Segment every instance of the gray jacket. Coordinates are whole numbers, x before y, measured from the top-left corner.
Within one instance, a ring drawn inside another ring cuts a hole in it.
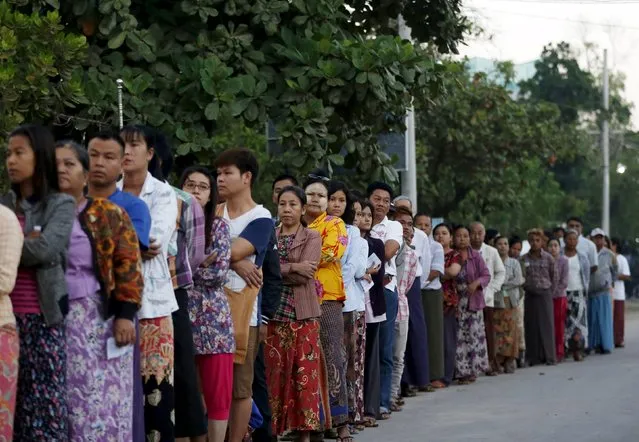
[[[500,290],[495,297],[495,308],[505,308],[505,297],[509,298],[512,308],[518,307],[520,300],[520,288],[524,285],[525,281],[522,270],[522,266],[520,262],[512,258],[507,258],[504,263],[506,274],[505,281]]]
[[[75,215],[75,200],[69,195],[54,192],[43,201],[39,201],[33,204],[25,200],[21,201],[21,209],[25,217],[25,235],[20,266],[35,268],[40,308],[47,325],[55,325],[63,322],[65,316],[68,312],[68,292],[65,279],[66,259],[66,253]],[[12,190],[2,198],[1,203],[16,212],[17,196]],[[29,233],[33,232],[35,226],[41,226],[41,235],[30,239]]]

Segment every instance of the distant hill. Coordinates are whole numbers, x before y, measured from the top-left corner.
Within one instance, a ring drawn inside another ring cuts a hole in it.
[[[484,72],[493,77],[498,75],[496,71],[495,66],[498,61],[478,57],[468,58],[467,64],[471,73]],[[515,77],[515,84],[508,87],[515,96],[518,92],[518,88],[516,84],[524,80],[531,78],[535,73],[535,60],[529,62],[514,65]]]

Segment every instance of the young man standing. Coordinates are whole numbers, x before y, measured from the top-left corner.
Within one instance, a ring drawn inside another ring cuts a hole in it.
[[[489,284],[484,290],[484,296],[486,305],[484,309],[484,317],[488,356],[490,368],[486,375],[493,376],[498,374],[499,370],[496,357],[495,334],[493,317],[494,309],[494,296],[496,292],[500,291],[505,279],[505,268],[497,250],[493,247],[488,245],[484,242],[486,234],[485,226],[478,222],[473,222],[471,226],[470,239],[472,248],[480,254],[489,270],[491,278]]]
[[[380,328],[380,368],[381,397],[380,412],[383,419],[389,419],[391,408],[391,386],[393,367],[393,348],[395,323],[398,311],[397,276],[396,262],[395,258],[403,242],[403,229],[400,223],[388,219],[393,194],[393,190],[387,183],[375,182],[368,186],[367,193],[375,211],[373,215],[373,227],[371,231],[371,236],[384,242],[386,263],[385,267],[384,290],[386,305],[386,321],[382,322]]]
[[[252,187],[257,179],[259,170],[257,159],[248,149],[230,149],[220,154],[215,162],[219,195],[225,202],[219,211],[230,227],[232,239],[231,258],[231,269],[228,274],[225,289],[230,292],[241,292],[255,298],[252,308],[252,315],[248,324],[235,324],[249,329],[245,330],[235,330],[236,335],[248,335],[248,343],[246,347],[246,356],[244,362],[234,364],[233,379],[233,400],[231,409],[229,437],[229,442],[241,442],[247,430],[252,408],[252,386],[254,375],[254,366],[260,338],[260,332],[266,329],[267,317],[258,314],[260,304],[257,293],[262,286],[263,276],[260,268],[273,230],[273,223],[270,212],[262,206],[255,203],[252,197]]]
[[[139,198],[118,189],[117,182],[122,173],[122,164],[124,157],[125,143],[117,133],[102,132],[90,140],[88,144],[88,152],[90,160],[90,167],[88,181],[88,196],[106,198],[126,211],[135,228],[142,251],[147,251],[151,248],[157,252],[160,246],[150,244],[151,217],[148,206]],[[140,377],[134,376],[133,432],[134,440],[145,440],[144,413],[144,403],[142,382]],[[140,348],[138,324],[136,320],[136,344],[134,348],[134,373],[140,373]]]

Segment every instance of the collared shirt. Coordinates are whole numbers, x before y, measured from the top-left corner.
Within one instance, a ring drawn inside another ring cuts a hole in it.
[[[389,220],[387,216],[381,222],[373,227],[370,234],[374,238],[380,239],[385,245],[387,241],[393,240],[397,242],[401,248],[403,241],[403,230],[402,225],[398,222]],[[397,276],[396,260],[397,252],[391,259],[387,260],[385,267],[385,274],[392,277],[389,283],[384,287],[389,290],[395,291],[397,284],[395,276]]]
[[[193,269],[197,269],[204,259],[205,243],[205,218],[204,213],[198,202],[189,194],[177,188],[173,188],[176,194],[178,207],[178,215],[176,220],[177,250],[169,250],[169,268],[171,273],[173,288],[190,288],[193,283]]]
[[[367,270],[366,266],[368,261],[368,244],[366,240],[361,237],[359,229],[352,225],[347,225],[348,241],[348,245],[346,251],[341,259],[342,271],[346,294],[343,310],[344,313],[355,311],[362,312],[365,308],[365,298],[364,291],[359,281],[363,278]]]
[[[434,271],[439,272],[440,276],[436,278],[426,285],[422,284],[422,288],[425,288],[429,290],[438,290],[442,289],[442,285],[441,278],[445,272],[445,259],[443,246],[439,243],[429,238],[431,250],[431,260],[430,271]]]
[[[503,262],[500,257],[498,252],[495,248],[484,243],[483,244],[478,252],[482,257],[490,273],[491,279],[489,285],[484,290],[484,295],[486,306],[490,307],[494,307],[494,294],[500,291],[505,280],[506,274],[505,268]]]
[[[151,227],[149,237],[160,244],[160,254],[149,260],[143,260],[144,289],[142,300],[142,306],[138,314],[139,319],[149,319],[165,317],[178,310],[178,305],[175,297],[168,264],[168,251],[170,247],[175,247],[174,239],[175,223],[177,216],[177,199],[172,187],[168,184],[155,179],[148,171],[139,198],[148,206],[151,217]],[[123,187],[123,179],[116,184],[121,191]]]
[[[0,326],[15,323],[15,318],[13,312],[12,303],[8,295],[13,291],[16,279],[21,256],[24,238],[22,230],[15,214],[9,209],[0,205],[0,310]]]
[[[598,266],[598,260],[599,262],[596,246],[592,241],[580,235],[578,239],[577,251],[584,254],[588,258],[591,267]]]
[[[620,254],[616,256],[618,265],[617,272],[617,278],[620,276],[631,276],[628,261],[624,255]],[[626,298],[625,284],[623,280],[616,279],[613,294],[614,300],[625,300]]]
[[[431,241],[425,233],[419,229],[414,229],[414,234],[411,245],[412,245],[418,257],[417,273],[415,277],[425,277],[421,280],[425,280],[428,275],[430,266],[432,260],[430,244]]]
[[[418,263],[418,256],[411,246],[404,244],[400,250],[397,258],[398,264],[398,282],[397,286],[398,298],[398,313],[396,318],[396,322],[404,321],[409,319],[409,307],[407,295],[413,284],[415,282]]]
[[[541,294],[546,291],[551,294],[552,289],[556,283],[557,275],[555,262],[552,255],[542,249],[540,258],[533,257],[530,253],[523,256],[522,260],[525,270],[525,282],[524,286],[525,290],[537,294]]]

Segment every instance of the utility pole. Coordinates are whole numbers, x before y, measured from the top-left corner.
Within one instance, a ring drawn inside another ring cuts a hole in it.
[[[609,123],[608,119],[609,101],[609,82],[607,60],[607,49],[604,49],[603,64],[603,101],[604,117],[602,123],[601,134],[601,138],[603,161],[603,188],[602,211],[602,228],[607,235],[611,235],[610,228],[610,179],[609,172],[610,166],[609,143]]]
[[[402,193],[410,198],[413,208],[414,213],[417,213],[418,207],[416,160],[415,131],[415,125],[414,108],[412,104],[406,115],[406,133],[405,135],[407,170],[402,173]],[[407,26],[401,14],[398,17],[398,31],[400,38],[412,41],[411,36],[411,28]]]

